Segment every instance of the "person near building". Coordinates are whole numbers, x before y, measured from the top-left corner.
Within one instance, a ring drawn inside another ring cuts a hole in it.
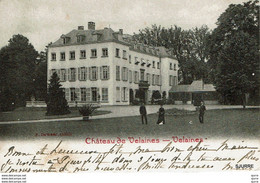
[[[140,109],[141,120],[142,118],[142,124],[147,124],[147,113],[146,108],[143,102],[142,102],[139,111]]]
[[[204,123],[204,115],[206,108],[203,101],[201,101],[201,104],[199,108],[199,119],[200,123]]]
[[[159,114],[157,124],[161,125],[164,124],[165,124],[165,111],[163,107],[163,104],[159,105],[161,106],[159,109],[159,113],[158,111]]]

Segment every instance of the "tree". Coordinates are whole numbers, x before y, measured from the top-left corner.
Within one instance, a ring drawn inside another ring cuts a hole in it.
[[[38,55],[37,51],[34,48],[29,42],[27,38],[19,34],[14,36],[9,40],[9,44],[0,50],[0,87],[0,105],[6,109],[3,110],[9,110],[8,108],[11,106],[25,106],[26,100],[30,100],[30,98],[34,91],[34,78],[35,62]]]
[[[36,100],[40,100],[44,101],[46,99],[47,91],[47,65],[46,52],[40,52],[38,61],[36,64],[36,66],[34,76],[34,88],[35,90],[34,95]]]
[[[210,38],[209,50],[210,54],[209,62],[211,66],[212,74],[217,91],[221,94],[225,103],[238,104],[242,104],[245,109],[245,95],[248,94],[258,93],[259,89],[259,53],[258,49],[259,37],[258,31],[259,9],[258,1],[250,1],[245,3],[236,5],[232,4],[228,7],[224,13],[218,18],[217,27],[213,32]]]
[[[56,72],[55,71],[51,77],[50,82],[48,88],[48,92],[46,100],[47,107],[47,111],[46,115],[61,115],[70,113],[68,104],[66,99],[65,98],[65,94],[61,87],[61,85],[59,81],[59,78]]]
[[[171,50],[174,55],[177,59],[179,63],[179,78],[181,84],[190,84],[193,80],[204,79],[208,82],[208,73],[207,66],[206,62],[208,58],[207,45],[207,41],[210,34],[210,31],[207,26],[203,26],[199,28],[195,28],[191,30],[182,30],[182,28],[175,26],[167,29],[163,27],[155,25],[151,25],[153,27],[144,29],[139,31],[139,34],[135,34],[133,37],[134,42],[139,42],[157,47],[159,46],[163,46]]]

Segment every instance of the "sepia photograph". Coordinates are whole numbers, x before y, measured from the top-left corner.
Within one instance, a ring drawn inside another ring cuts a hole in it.
[[[28,180],[31,174],[44,173],[47,182],[48,175],[54,173],[75,173],[114,172],[144,173],[153,172],[184,173],[226,172],[235,173],[234,178],[243,171],[248,182],[258,183],[260,150],[260,93],[259,11],[259,0],[251,0],[126,0],[78,0],[70,1],[56,0],[52,1],[28,0],[0,0],[0,165],[1,181],[7,183],[16,179],[18,183],[36,182]],[[220,175],[215,175],[217,182],[224,182]],[[43,176],[36,176],[44,181]],[[187,180],[183,177],[179,182]]]

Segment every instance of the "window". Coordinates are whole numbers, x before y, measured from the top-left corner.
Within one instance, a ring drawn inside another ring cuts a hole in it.
[[[129,55],[129,62],[131,65],[131,55]]]
[[[81,59],[85,59],[86,57],[86,51],[85,50],[81,50],[80,53],[80,57]]]
[[[155,85],[161,85],[160,78],[160,76],[159,75],[155,75]]]
[[[102,101],[104,102],[108,102],[108,88],[102,88]]]
[[[70,60],[75,60],[75,51],[71,51],[70,54]]]
[[[57,74],[56,69],[51,69],[51,76],[56,72]]]
[[[116,66],[116,80],[118,80],[119,82],[120,78],[120,66]]]
[[[83,80],[81,81],[86,80],[86,68],[85,67],[81,67],[79,70],[79,80]]]
[[[151,64],[149,60],[147,60],[147,67],[150,67]]]
[[[178,84],[177,77],[175,76],[173,76],[173,84],[174,86]]]
[[[108,48],[103,48],[102,51],[102,57],[108,57]]]
[[[127,81],[128,79],[128,71],[126,67],[123,67],[122,70],[122,79],[123,81]]]
[[[98,72],[97,74],[98,70],[97,72],[97,67],[93,66],[92,68],[91,66],[91,80],[97,80],[97,78]]]
[[[82,88],[80,89],[81,91],[81,101],[86,101],[86,88]]]
[[[97,56],[97,50],[96,49],[92,49],[91,52],[91,56],[92,58],[96,58]]]
[[[76,79],[76,69],[74,68],[70,68],[69,72],[70,71],[69,75],[70,73],[70,77],[69,80],[71,81],[75,81]]]
[[[75,88],[70,88],[70,99],[71,101],[75,101],[76,99],[76,95]]]
[[[61,76],[60,81],[64,82],[65,80],[66,82],[66,69],[61,69]]]
[[[85,37],[84,35],[78,35],[77,38],[77,43],[80,43],[84,41]]]
[[[146,75],[146,82],[147,80],[149,84],[150,82],[150,74],[148,72]]]
[[[132,83],[132,72],[133,71],[129,70],[129,83]]]
[[[104,80],[109,79],[109,66],[102,66],[101,69],[100,73],[101,71],[101,79]]]
[[[60,55],[60,60],[63,61],[65,60],[65,52],[61,52]]]
[[[172,65],[172,63],[170,63],[170,70],[173,70]]]
[[[139,79],[139,74],[136,70],[135,73],[135,81],[133,82],[138,83]]]
[[[153,73],[152,78],[152,85],[155,85],[155,75]]]
[[[95,87],[94,87],[90,89],[92,90],[91,91],[92,101],[98,101],[99,97],[99,93],[98,95],[99,89]]]
[[[127,60],[127,55],[126,50],[123,50],[123,59]]]
[[[135,64],[138,64],[139,63],[138,58],[139,57],[135,57]]]
[[[155,68],[155,61],[153,61],[153,68]]]
[[[176,64],[174,64],[174,71],[176,71]]]
[[[159,81],[158,75],[155,75],[155,85],[158,85]]]
[[[118,48],[116,48],[116,57],[120,57],[119,51],[120,52]]]
[[[141,79],[140,80],[144,81],[144,77],[145,73],[143,72],[145,72],[142,68],[140,71],[141,75]]]
[[[160,69],[160,62],[157,62],[157,69]]]
[[[56,61],[56,53],[51,53],[51,59],[52,61]]]
[[[126,103],[127,99],[127,89],[128,88],[124,87],[122,89],[122,101],[125,101]]]
[[[120,102],[120,87],[116,87],[116,102]]]

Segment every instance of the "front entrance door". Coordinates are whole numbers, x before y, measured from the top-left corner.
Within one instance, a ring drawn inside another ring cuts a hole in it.
[[[132,89],[129,89],[129,98],[130,104],[132,104],[134,99],[134,93]]]
[[[91,88],[92,97],[92,101],[97,101],[97,88]]]

